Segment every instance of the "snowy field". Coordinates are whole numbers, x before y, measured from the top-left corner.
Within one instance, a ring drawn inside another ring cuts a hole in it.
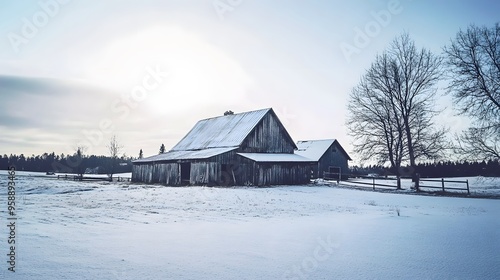
[[[1,221],[0,234],[0,279],[500,279],[500,200],[425,196],[363,191],[322,185],[249,188],[166,187],[127,183],[93,182],[77,182],[26,175],[19,171],[16,181],[17,191],[16,273],[9,272],[7,260],[8,246],[6,176],[4,171],[0,176],[1,193],[0,198]]]

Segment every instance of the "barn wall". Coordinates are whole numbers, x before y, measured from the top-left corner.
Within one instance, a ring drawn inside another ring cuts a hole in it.
[[[217,162],[221,164],[237,164],[239,163],[239,159],[237,159],[241,156],[238,156],[236,150],[232,151],[217,155],[212,157],[207,160],[203,160],[206,161]]]
[[[180,165],[177,163],[161,163],[157,165],[161,166],[160,167],[159,179],[159,183],[166,185],[179,185],[181,181],[180,174]]]
[[[193,162],[191,165],[190,184],[193,185],[226,186],[252,184],[252,181],[247,176],[252,173],[252,166],[244,163],[233,160],[230,164],[222,164],[218,162]]]
[[[236,151],[226,153],[203,160],[182,160],[191,164],[190,171],[189,184],[194,185],[226,186],[231,185],[251,185],[258,186],[292,184],[308,184],[313,164],[307,163],[258,163],[236,154]],[[132,173],[132,182],[154,183],[158,183],[166,185],[181,185],[181,179],[180,172],[181,161],[178,162],[133,164]]]
[[[169,185],[178,185],[180,182],[180,175],[179,164],[175,163],[150,163],[146,164],[134,164],[132,168],[132,182],[155,183],[159,183]]]
[[[310,174],[311,166],[310,164],[294,163],[258,163],[256,166],[257,170],[256,171],[255,184],[260,186],[265,185],[272,185],[295,184],[306,184],[310,182]]]
[[[253,181],[251,177],[253,173],[253,165],[241,162],[237,163],[233,163],[228,165],[224,168],[221,169],[220,180],[220,184],[225,185],[238,185],[240,186],[245,185],[253,185]]]
[[[253,173],[252,165],[253,166],[252,162],[241,156],[237,155],[237,151],[232,151],[230,152],[213,157],[212,159],[220,164],[220,172],[217,177],[218,179],[216,183],[223,186],[234,185],[245,185],[252,184],[252,181],[247,177]]]
[[[319,173],[319,169],[320,163],[318,162],[316,163],[315,164],[311,166],[311,179],[321,178],[323,177],[322,174],[323,174],[322,172],[320,177]]]
[[[255,153],[293,153],[295,146],[293,142],[288,136],[286,131],[277,118],[272,113],[268,113],[263,118],[250,134],[249,134],[240,147],[240,152]]]
[[[221,165],[216,162],[194,162],[191,164],[190,183],[192,185],[214,185],[217,183],[220,173]]]
[[[335,141],[328,149],[319,161],[318,177],[323,178],[324,172],[328,172],[330,166],[336,166],[341,168],[341,173],[348,174],[348,160],[346,156],[341,152],[340,148]],[[332,152],[332,146],[336,150]]]
[[[134,164],[132,168],[132,182],[152,183],[153,165],[143,164],[139,164],[141,165]]]

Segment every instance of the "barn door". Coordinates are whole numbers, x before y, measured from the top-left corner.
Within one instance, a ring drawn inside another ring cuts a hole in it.
[[[181,182],[189,184],[190,180],[191,167],[191,163],[187,162],[189,163],[181,163],[180,168],[181,166]]]
[[[341,178],[341,167],[335,166],[329,166],[328,171],[329,172],[325,172],[324,180],[337,180],[337,182],[339,182]]]

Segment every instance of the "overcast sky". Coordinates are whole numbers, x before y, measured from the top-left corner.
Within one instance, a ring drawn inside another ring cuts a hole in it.
[[[145,156],[156,154],[162,142],[170,150],[200,119],[222,115],[225,110],[240,112],[272,107],[294,140],[336,138],[351,153],[351,147],[345,124],[348,95],[378,53],[382,52],[396,36],[407,31],[419,47],[426,47],[438,54],[457,32],[471,24],[492,26],[499,19],[500,1],[386,1],[215,0],[202,1],[160,0],[124,1],[38,0],[33,1],[2,1],[0,7],[0,154],[40,154],[44,152],[72,153],[77,145],[87,146],[87,154],[106,154],[106,144],[113,134],[121,142],[127,155],[137,156],[142,147]],[[454,116],[449,98],[441,98],[437,105],[443,108],[442,123],[456,130],[465,126],[468,121]]]

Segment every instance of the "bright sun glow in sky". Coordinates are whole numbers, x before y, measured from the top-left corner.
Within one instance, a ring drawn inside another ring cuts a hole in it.
[[[222,99],[229,103],[236,103],[244,100],[245,88],[250,84],[251,80],[242,67],[234,60],[219,49],[186,30],[176,26],[155,26],[145,30],[119,38],[110,43],[91,58],[86,66],[88,79],[111,88],[121,88],[126,92],[136,85],[141,85],[148,68],[159,69],[163,72],[167,72],[169,76],[159,84],[162,90],[152,91],[144,101],[144,109],[151,110],[155,113],[160,114],[166,111],[181,115],[187,113],[192,107],[214,106]]]
[[[106,154],[106,141],[114,134],[124,146],[126,155],[137,156],[141,148],[146,156],[156,154],[162,142],[169,149],[177,143],[198,120],[221,115],[226,110],[240,112],[273,107],[294,140],[336,138],[351,153],[351,146],[345,123],[348,95],[378,53],[382,52],[395,36],[407,31],[419,47],[426,47],[438,54],[457,32],[472,23],[491,26],[497,21],[500,4],[496,1],[429,1],[392,0],[384,1],[266,1],[262,0],[128,1],[37,0],[33,1],[5,1],[0,4],[0,128],[0,154],[40,154],[46,152],[73,153],[76,146],[83,144],[88,147],[88,153]],[[435,104],[444,112],[437,120],[456,131],[464,128],[469,121],[456,116],[449,97],[443,97]],[[446,81],[442,80],[437,91],[442,94]]]

